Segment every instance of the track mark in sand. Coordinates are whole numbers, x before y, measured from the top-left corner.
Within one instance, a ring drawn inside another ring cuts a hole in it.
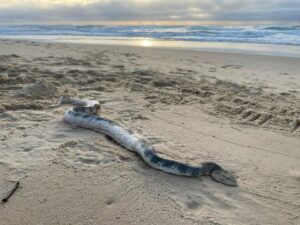
[[[186,204],[187,208],[192,209],[196,209],[200,207],[200,203],[197,202],[197,201],[191,200],[193,201],[186,202]]]
[[[72,148],[74,147],[79,143],[75,141],[70,141],[68,142],[67,142],[59,146],[59,147],[64,148],[69,147]]]
[[[255,149],[255,150],[269,153],[276,154],[291,158],[295,158],[300,159],[300,157],[296,156],[292,156],[287,154],[274,151],[267,149],[257,147],[248,145],[245,145],[235,142],[222,138],[218,137],[214,135],[210,135],[205,133],[188,128],[179,124],[174,123],[173,121],[169,121],[165,119],[154,116],[156,118],[162,121],[173,125],[190,131],[194,133],[198,134],[215,139],[231,144],[242,147],[248,150]]]
[[[243,112],[241,116],[243,116],[241,117],[245,119],[246,118],[252,114],[252,111],[247,111]]]
[[[106,206],[107,205],[108,206],[112,205],[115,201],[116,200],[112,197],[111,197],[109,198],[105,201]]]
[[[121,161],[128,162],[134,161],[135,160],[127,156],[120,155],[118,156]]]
[[[249,121],[256,121],[260,116],[260,114],[258,113],[252,113],[252,115],[250,119],[249,117]]]
[[[176,68],[175,71],[171,71],[171,73],[176,74],[189,75],[197,73],[195,70],[188,69]]]
[[[103,165],[108,165],[119,161],[120,159],[120,157],[119,157],[105,153],[105,152],[101,154],[85,153],[78,149],[79,150],[75,150],[75,155],[77,155],[76,159],[72,158],[69,159],[79,163],[90,166]],[[69,155],[68,153],[67,156]]]
[[[282,205],[283,204],[287,206],[298,207],[299,207],[299,204],[292,204],[286,201],[276,198],[266,195],[262,194],[259,193],[254,191],[250,191],[250,189],[243,189],[243,193],[244,192],[248,194],[256,196],[267,200],[271,200],[275,202],[277,202]],[[287,213],[289,212],[284,212]]]
[[[240,69],[244,66],[240,65],[234,65],[229,64],[221,66],[221,68],[225,69],[229,69],[227,68],[232,69]]]
[[[297,119],[293,121],[293,123],[292,132],[296,131],[300,126],[300,120]]]
[[[216,72],[217,70],[217,68],[211,67],[213,68],[209,68],[209,72]]]
[[[93,158],[82,157],[78,157],[77,160],[82,163],[85,164],[99,164],[100,162],[100,160]]]
[[[32,102],[30,103],[17,103],[3,104],[0,112],[11,111],[23,110],[26,109],[37,110],[45,108],[45,104],[40,102]]]
[[[272,115],[268,114],[261,114],[260,118],[258,122],[259,125],[262,125],[272,118]]]

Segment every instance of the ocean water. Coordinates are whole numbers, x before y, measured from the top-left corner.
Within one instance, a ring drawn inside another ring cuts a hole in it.
[[[257,26],[86,26],[64,25],[26,25],[6,26],[0,25],[0,36],[51,36],[77,36],[101,37],[105,38],[109,37],[114,38],[124,38],[135,39],[146,38],[162,40],[175,40],[201,42],[218,42],[241,43],[274,44],[300,46],[300,25],[279,25]]]

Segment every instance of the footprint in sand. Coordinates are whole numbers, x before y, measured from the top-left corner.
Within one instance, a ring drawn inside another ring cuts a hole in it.
[[[190,209],[196,209],[200,207],[200,203],[193,200],[189,202],[186,202],[186,206]]]

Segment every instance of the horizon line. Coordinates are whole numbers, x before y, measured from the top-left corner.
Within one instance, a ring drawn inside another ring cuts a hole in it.
[[[143,26],[141,25],[166,26],[168,25],[173,26],[186,26],[217,25],[256,25],[278,24],[291,25],[300,25],[299,21],[273,21],[268,20],[256,21],[238,21],[229,20],[225,21],[66,21],[62,22],[60,21],[34,22],[30,21],[26,22],[1,22],[0,20],[0,25],[78,25],[111,26]]]

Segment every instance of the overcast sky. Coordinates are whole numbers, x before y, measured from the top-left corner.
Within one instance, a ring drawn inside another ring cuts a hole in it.
[[[199,21],[199,23],[209,21],[233,21],[238,22],[242,21],[247,22],[267,21],[282,22],[300,22],[300,0],[203,0],[0,0],[0,23],[4,24],[9,23],[89,23],[115,21],[115,23],[129,21],[135,22],[146,21]]]

